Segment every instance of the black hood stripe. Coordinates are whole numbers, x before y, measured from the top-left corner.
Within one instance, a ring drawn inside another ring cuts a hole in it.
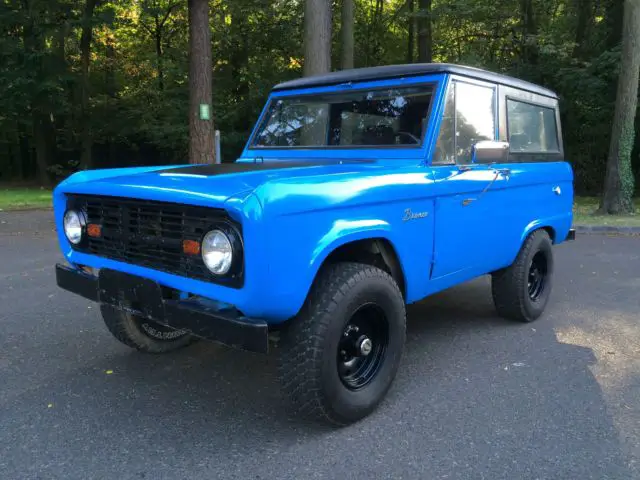
[[[155,173],[175,173],[195,175],[215,176],[219,175],[257,171],[292,168],[341,164],[350,164],[373,163],[373,160],[341,160],[332,162],[292,161],[256,162],[241,162],[217,164],[202,164],[190,166],[173,168],[158,171]]]

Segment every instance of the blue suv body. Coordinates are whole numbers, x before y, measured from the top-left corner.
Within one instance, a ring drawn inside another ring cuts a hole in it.
[[[346,424],[371,412],[389,387],[398,367],[404,336],[404,305],[480,275],[492,274],[494,298],[499,314],[522,321],[535,320],[545,308],[551,291],[553,260],[550,246],[572,238],[573,173],[564,156],[557,95],[531,83],[473,68],[443,64],[415,64],[350,70],[288,82],[275,86],[240,158],[233,164],[114,169],[78,172],[60,184],[53,193],[59,243],[70,266],[57,265],[58,285],[101,303],[106,326],[122,341],[143,351],[168,351],[202,337],[250,350],[267,352],[271,333],[280,334],[281,373],[294,404],[304,412]],[[301,355],[308,358],[316,375],[310,375],[309,363],[297,364]]]

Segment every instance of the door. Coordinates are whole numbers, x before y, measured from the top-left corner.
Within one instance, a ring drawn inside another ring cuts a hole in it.
[[[502,207],[505,199],[501,193],[506,191],[510,176],[506,171],[488,165],[472,164],[471,159],[473,145],[481,140],[497,140],[496,86],[453,79],[450,83],[435,153],[431,167],[436,198],[435,204],[434,260],[431,279],[467,272],[484,273],[502,267],[507,255],[500,249],[502,230],[506,218]]]

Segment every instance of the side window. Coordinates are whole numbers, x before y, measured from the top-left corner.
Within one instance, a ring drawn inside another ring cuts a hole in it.
[[[448,88],[442,120],[433,158],[432,164],[437,165],[458,163],[463,164],[470,163],[472,146],[478,141],[495,139],[495,92],[493,88],[475,85],[459,81],[452,81]]]
[[[507,118],[508,138],[510,145],[510,151],[516,153],[555,153],[559,151],[555,110],[551,108],[515,100],[507,98]]]
[[[495,89],[462,82],[455,82],[455,156],[457,164],[467,164],[471,162],[472,146],[480,140],[495,140]]]

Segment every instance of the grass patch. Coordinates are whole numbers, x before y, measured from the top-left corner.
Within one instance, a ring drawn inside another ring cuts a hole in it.
[[[623,226],[640,227],[640,214],[612,216],[614,215],[598,215],[594,213],[599,207],[600,198],[596,197],[576,197],[573,210],[574,216],[574,224],[579,225],[594,225],[617,226]],[[636,209],[638,204],[636,200]]]
[[[51,207],[52,197],[51,189],[37,188],[0,188],[0,210],[15,210],[31,208],[46,208]]]

